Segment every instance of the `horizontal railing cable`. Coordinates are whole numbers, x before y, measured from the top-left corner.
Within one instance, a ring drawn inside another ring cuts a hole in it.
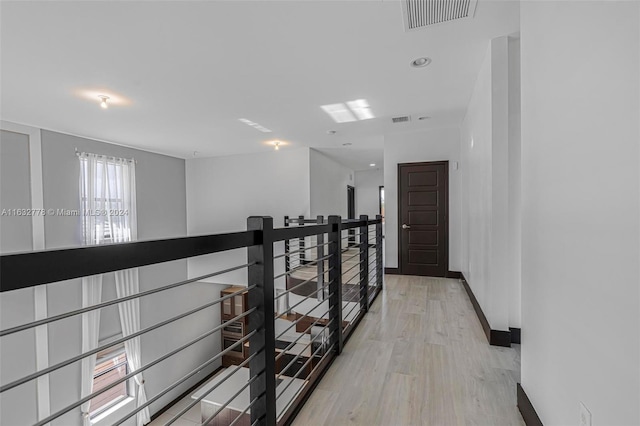
[[[212,420],[214,418],[221,412],[236,398],[248,387],[254,382],[258,379],[259,375],[255,375],[247,381],[247,383],[240,388],[236,393],[223,404],[210,416],[201,423],[204,425],[208,425]],[[174,417],[174,422],[178,418]],[[172,422],[167,424],[174,423]]]
[[[34,426],[42,426],[50,422],[99,395],[125,381],[130,379],[170,357],[214,333],[210,331],[193,340],[144,366],[112,382],[95,392],[71,404],[55,413],[36,423]],[[223,351],[217,354],[218,359],[235,348],[238,344],[242,344],[258,331],[254,330]]]
[[[311,293],[307,296],[303,297],[304,298],[289,308],[288,311],[292,310],[301,304],[310,299],[312,299],[310,296],[324,290],[329,288],[329,284],[322,286]],[[323,302],[326,300],[322,300],[317,306],[318,306]],[[276,314],[275,318],[277,318],[281,315]],[[313,299],[316,300],[318,299]]]
[[[219,298],[217,300],[204,305],[141,330],[83,353],[54,365],[35,372],[29,375],[0,387],[0,393],[2,393],[39,377],[57,370],[92,355],[126,341],[142,335],[185,317],[221,302]],[[235,317],[238,319],[242,318],[257,309],[253,308]],[[221,324],[213,329],[210,333],[216,332],[223,328],[225,324]]]
[[[167,393],[198,373],[204,368],[205,368],[219,359],[215,357],[202,364],[180,379],[153,397],[142,404],[112,425],[113,426],[118,426],[125,422],[128,419],[132,417],[159,399]],[[242,367],[248,363],[258,354],[254,353],[240,364],[238,367]],[[211,388],[214,390],[230,377],[234,373],[232,372]]]
[[[295,375],[299,374],[303,369],[307,367],[308,364],[312,361],[315,356],[321,349],[325,349],[321,344],[311,355],[309,358],[298,370]],[[276,395],[276,400],[284,393],[293,382],[293,380],[291,380],[282,390],[279,394]],[[331,337],[335,332],[335,331],[329,334],[329,340]],[[324,357],[324,356],[322,357],[320,363]],[[325,352],[325,357],[327,355]],[[328,354],[329,350],[327,350]],[[333,346],[334,344],[330,345]]]
[[[289,251],[285,253],[275,256],[274,255],[274,259],[278,259],[283,257],[288,256],[310,250],[321,246],[325,246],[331,243],[328,242],[327,243],[319,244],[301,249],[293,251]]]
[[[231,272],[251,266],[255,265],[255,262],[250,263],[229,268],[223,270],[182,281],[154,289],[115,299],[105,302],[79,309],[51,317],[45,318],[41,320],[35,321],[0,331],[0,337],[42,325],[61,320],[66,318],[117,304],[163,291],[174,288],[207,278]],[[221,301],[234,295],[230,295],[226,297],[219,300]]]
[[[304,318],[309,316],[309,314],[319,307],[321,304],[330,299],[330,298],[335,293],[330,293],[325,300],[321,301],[320,303],[316,305],[310,310],[303,314],[302,317],[296,320],[291,322],[291,326],[290,324],[282,333],[277,336],[276,335],[276,340],[283,336],[289,330],[294,326],[298,324]],[[308,299],[303,299],[306,300]]]
[[[353,301],[354,305],[350,310],[343,318],[344,319],[349,318],[349,317],[356,307],[358,307],[358,309],[361,305],[360,304],[364,298],[364,296],[361,296],[357,302]]]
[[[362,272],[364,272],[364,269],[361,268],[359,271],[350,278],[347,280],[343,282],[343,285],[349,284],[353,284],[355,285],[357,283],[351,283],[351,279],[352,280],[357,277],[359,277]]]
[[[236,373],[240,371],[244,366],[248,360],[246,360],[239,365],[232,369],[233,371],[226,375],[224,379],[215,384],[214,386],[207,390],[204,394],[190,402],[190,403],[179,412],[175,414],[173,418],[164,426],[169,425],[177,420],[195,406],[199,403],[207,396],[216,389],[229,378]],[[251,356],[250,358],[252,358],[263,351],[261,350]],[[246,388],[246,384],[242,389],[243,390]]]
[[[360,264],[362,263],[358,262],[356,263],[347,269],[342,272],[343,277],[349,272],[356,267],[362,265]]]
[[[310,261],[291,270],[285,272],[274,277],[274,280],[278,279],[296,272],[297,271],[305,267],[307,267],[315,264],[319,262],[330,258],[333,255],[328,255],[321,258]]]
[[[227,426],[234,426],[248,411],[255,403],[256,402],[258,401],[259,397],[255,397],[253,401],[251,401],[247,407],[239,414],[235,417],[235,419]]]
[[[274,301],[285,295],[292,292],[294,290],[295,290],[303,285],[307,284],[318,278],[320,276],[326,274],[330,271],[333,270],[333,267],[315,276],[300,283],[295,285],[295,286],[290,288],[274,297]]]
[[[318,334],[307,343],[301,351],[296,355],[294,357],[281,371],[276,377],[276,379],[277,379],[284,375],[284,372],[289,370],[289,369],[302,355],[305,350],[310,346],[320,337],[322,337],[321,334]],[[327,327],[335,320],[331,319],[324,327],[322,327],[323,330],[328,328]]]
[[[353,233],[355,234],[345,236],[340,239],[342,240],[350,238],[353,239],[364,234],[365,233]]]
[[[335,346],[335,343],[332,343],[327,349],[325,353],[322,357],[318,362],[316,366],[314,367],[313,368],[308,376],[309,377],[313,376],[313,375],[322,364],[326,357],[331,354]],[[289,408],[295,401],[295,398],[292,398],[286,405],[283,409],[282,412],[286,412]],[[336,332],[332,332],[329,336],[329,339],[334,333]],[[281,394],[279,395],[282,395],[286,389],[286,387]],[[250,426],[254,426],[253,424]]]
[[[325,312],[322,316],[317,318],[304,332],[299,333],[300,335],[292,342],[285,348],[281,350],[281,351],[275,358],[276,361],[280,359],[283,356],[296,345],[299,340],[317,324],[323,319],[322,317],[330,312],[330,308],[329,310]],[[330,320],[325,326],[329,323],[334,320]]]
[[[342,263],[343,263],[347,262],[356,257],[360,256],[362,253],[361,249],[360,251],[359,249],[358,253],[346,259],[342,259]]]
[[[321,225],[313,225],[307,226],[278,228],[273,230],[273,241],[278,242],[288,240],[292,240],[320,234],[326,234],[332,231],[332,226],[328,224]]]

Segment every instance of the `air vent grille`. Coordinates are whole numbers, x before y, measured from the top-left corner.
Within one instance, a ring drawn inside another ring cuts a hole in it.
[[[478,0],[402,0],[402,4],[405,30],[415,30],[427,26],[458,19],[474,17],[475,9]]]
[[[410,116],[400,116],[396,117],[392,117],[392,122],[394,123],[398,123],[409,122],[411,118]]]

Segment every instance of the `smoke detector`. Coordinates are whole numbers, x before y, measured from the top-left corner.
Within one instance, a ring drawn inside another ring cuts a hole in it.
[[[403,15],[403,20],[405,31],[411,31],[432,25],[451,21],[461,19],[473,18],[477,4],[477,0],[401,0]]]

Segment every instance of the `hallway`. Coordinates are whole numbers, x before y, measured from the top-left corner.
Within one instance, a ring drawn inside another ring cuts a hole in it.
[[[319,425],[419,425],[450,426],[455,425],[496,426],[501,425],[518,426],[525,425],[516,406],[516,383],[519,379],[520,369],[519,345],[509,348],[489,346],[475,313],[462,285],[458,280],[409,276],[387,275],[384,290],[345,347],[296,418],[294,425],[302,426]]]

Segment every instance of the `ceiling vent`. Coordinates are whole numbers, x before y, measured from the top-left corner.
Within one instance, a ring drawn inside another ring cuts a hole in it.
[[[405,31],[410,31],[419,29],[423,27],[459,19],[469,18],[473,18],[478,0],[401,0]]]
[[[392,117],[392,122],[394,123],[398,123],[409,122],[411,119],[411,117],[407,115],[408,116],[404,116]]]

